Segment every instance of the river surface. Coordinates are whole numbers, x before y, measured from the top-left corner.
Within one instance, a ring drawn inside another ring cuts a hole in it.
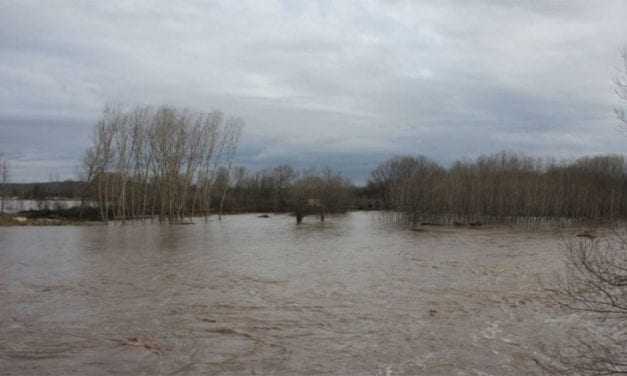
[[[377,213],[357,212],[327,219],[323,225],[310,216],[298,227],[293,217],[278,215],[265,219],[252,215],[236,215],[191,225],[164,225],[145,223],[80,226],[0,228],[0,375],[487,375],[528,375],[538,372],[537,362],[543,358],[542,346],[559,341],[566,318],[547,297],[546,282],[561,271],[564,230],[499,227],[470,228],[436,227],[419,233],[385,223]]]

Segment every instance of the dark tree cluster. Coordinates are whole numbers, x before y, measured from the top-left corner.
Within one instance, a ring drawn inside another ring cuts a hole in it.
[[[425,157],[398,157],[384,162],[373,171],[368,185],[383,198],[386,208],[397,213],[402,220],[412,223],[427,221],[474,223],[482,221],[517,222],[562,219],[589,220],[610,220],[627,218],[627,180],[623,157],[614,155],[587,157],[567,162],[558,162],[530,157],[513,153],[502,152],[492,155],[482,156],[473,161],[458,161],[446,168]]]
[[[299,172],[288,165],[282,165],[277,167],[256,172],[250,172],[242,167],[234,169],[232,181],[225,204],[225,210],[232,212],[305,212],[311,210],[312,202],[324,209],[328,213],[337,213],[344,212],[353,206],[352,185],[350,181],[328,168],[321,170],[310,170]],[[219,178],[217,184],[220,188],[224,183],[224,179]]]

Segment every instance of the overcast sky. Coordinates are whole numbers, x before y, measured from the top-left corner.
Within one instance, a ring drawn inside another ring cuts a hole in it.
[[[170,104],[202,111],[218,109],[247,121],[238,162],[254,169],[289,162],[299,167],[329,165],[360,182],[379,161],[393,155],[422,153],[443,163],[506,149],[534,155],[570,158],[592,153],[623,152],[627,143],[627,134],[620,131],[612,109],[620,105],[611,83],[621,69],[620,50],[627,45],[627,2],[623,1],[334,1],[124,1],[0,0],[0,149],[11,162],[13,181],[29,181],[71,177],[90,138],[91,130],[105,103]]]

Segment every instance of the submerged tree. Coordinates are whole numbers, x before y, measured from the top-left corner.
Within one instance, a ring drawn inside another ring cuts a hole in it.
[[[326,168],[321,171],[312,170],[304,172],[301,177],[295,180],[290,189],[290,210],[296,215],[297,223],[300,223],[305,215],[314,213],[320,216],[321,221],[324,221],[326,213],[341,213],[347,211],[351,203],[351,185],[349,181],[329,168]]]
[[[225,165],[221,170],[223,173],[224,184],[222,186],[222,192],[220,198],[218,218],[221,219],[224,209],[224,204],[226,196],[231,180],[232,167],[234,158],[236,154],[243,127],[243,120],[239,119],[229,119],[225,127],[221,145],[222,149],[220,154]]]

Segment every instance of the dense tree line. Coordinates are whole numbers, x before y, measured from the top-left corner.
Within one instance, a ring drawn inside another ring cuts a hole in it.
[[[558,162],[530,157],[513,153],[502,152],[492,155],[482,156],[473,161],[458,161],[446,168],[425,157],[399,157],[383,162],[372,172],[369,186],[383,198],[386,208],[397,212],[404,221],[415,223],[426,221],[455,222],[468,223],[482,221],[540,221],[550,219],[612,220],[627,217],[627,177],[625,173],[623,156],[614,155],[587,157],[568,162]]]
[[[139,106],[128,110],[107,107],[96,125],[93,145],[88,149],[83,162],[84,180],[90,184],[84,198],[96,201],[103,220],[114,218],[124,219],[157,216],[162,220],[177,221],[196,214],[208,214],[212,206],[212,198],[218,171],[224,170],[228,181],[243,124],[242,120],[235,118],[225,118],[222,112],[198,113],[165,106],[157,108]],[[225,191],[219,196],[224,200]]]

